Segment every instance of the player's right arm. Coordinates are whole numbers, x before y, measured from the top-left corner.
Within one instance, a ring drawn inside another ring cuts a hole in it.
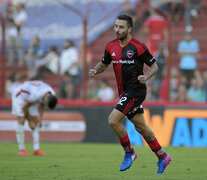
[[[23,109],[24,113],[24,118],[28,121],[29,125],[30,128],[33,129],[35,128],[38,122],[38,117],[36,116],[31,116],[29,113],[29,107],[34,104],[30,102],[28,102],[24,105]]]
[[[100,61],[95,67],[94,69],[90,69],[89,72],[89,77],[91,78],[93,78],[96,77],[94,76],[103,72],[107,69],[108,65],[109,64],[105,64]]]
[[[110,63],[111,63],[112,59],[110,54],[109,52],[111,47],[111,43],[108,43],[106,47],[104,55],[101,61],[96,65],[94,69],[90,69],[89,72],[89,76],[90,78],[94,78],[96,75],[101,73],[105,71]]]

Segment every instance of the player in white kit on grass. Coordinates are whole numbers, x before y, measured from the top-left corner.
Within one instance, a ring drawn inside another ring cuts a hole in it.
[[[34,150],[33,154],[36,155],[40,155],[45,156],[46,154],[41,151],[40,148],[39,134],[39,130],[42,126],[42,121],[43,113],[45,109],[45,107],[47,107],[51,109],[55,108],[55,107],[57,103],[57,99],[55,91],[47,84],[41,81],[27,81],[22,84],[19,84],[12,92],[12,114],[16,115],[17,117],[18,122],[16,132],[16,136],[19,149],[19,154],[25,156],[29,155],[27,151],[25,150],[24,141],[24,124],[25,120],[28,120],[29,126],[31,128],[31,132],[33,139],[33,150]],[[38,115],[38,111],[39,113],[39,118]],[[39,108],[38,104],[40,104]]]

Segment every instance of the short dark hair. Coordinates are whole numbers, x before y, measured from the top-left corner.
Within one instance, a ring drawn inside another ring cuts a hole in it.
[[[55,46],[50,46],[49,49],[50,51],[58,53],[57,52],[57,47]]]
[[[115,19],[123,20],[127,21],[128,27],[132,27],[133,29],[133,21],[131,16],[124,14],[125,15],[120,15]]]
[[[56,96],[51,94],[49,94],[47,98],[48,98],[48,105],[47,106],[51,109],[52,109],[56,106],[57,102],[58,101]]]
[[[70,39],[66,39],[65,42],[69,43],[72,47],[75,45],[74,41]]]

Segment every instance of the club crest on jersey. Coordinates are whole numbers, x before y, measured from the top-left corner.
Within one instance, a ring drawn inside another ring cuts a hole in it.
[[[127,53],[128,58],[130,58],[134,55],[134,51],[132,50],[128,50]]]

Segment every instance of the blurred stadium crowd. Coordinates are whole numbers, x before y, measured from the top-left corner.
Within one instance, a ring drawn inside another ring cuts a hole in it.
[[[198,62],[200,58],[200,42],[194,37],[195,31],[194,22],[199,20],[202,9],[202,0],[123,0],[121,1],[116,1],[119,8],[115,11],[111,17],[111,22],[107,22],[107,30],[100,25],[101,32],[94,37],[95,31],[91,38],[89,37],[86,55],[86,59],[87,69],[93,66],[97,60],[91,45],[90,44],[96,42],[101,34],[108,31],[108,29],[113,28],[113,18],[119,14],[127,14],[133,16],[134,24],[133,36],[146,44],[149,49],[156,59],[159,67],[159,72],[147,83],[148,91],[146,101],[159,101],[166,100],[184,102],[207,102],[207,71],[199,69]],[[68,30],[68,35],[62,30],[61,42],[55,39],[52,41],[48,38],[53,29],[58,27],[51,26],[52,30],[47,32],[44,37],[41,33],[41,27],[38,31],[35,29],[37,17],[44,19],[51,19],[55,16],[62,13],[60,7],[53,6],[51,10],[55,13],[51,15],[45,14],[41,16],[40,11],[32,9],[32,1],[22,0],[7,1],[6,14],[6,46],[7,52],[6,61],[7,74],[6,89],[8,98],[12,88],[12,84],[18,81],[24,81],[30,79],[40,79],[44,81],[50,81],[57,92],[60,98],[75,99],[79,99],[82,97],[83,65],[84,56],[83,51],[82,34],[78,32],[82,30],[82,26],[75,24],[76,20],[72,21],[69,14],[66,13],[67,21],[63,15],[60,19],[54,18],[54,21],[72,22],[75,30],[81,35],[73,39],[74,33]],[[117,99],[115,87],[110,77],[104,77],[97,80],[88,80],[88,99],[93,100],[108,101]],[[172,29],[175,26],[183,25],[183,29],[182,36],[176,45],[176,52],[172,54],[169,44],[169,39],[171,35],[169,32],[169,23]],[[176,53],[179,63],[170,67],[170,81],[167,76],[167,70],[168,60],[170,53],[173,57]],[[90,21],[88,28],[93,28],[97,22]],[[24,30],[27,26],[31,27],[30,31],[34,28],[34,33],[27,34],[28,28]],[[107,1],[101,1],[107,10]],[[97,42],[97,46],[102,46],[102,52],[104,52],[104,46]],[[109,41],[112,36],[109,36],[110,38],[104,41],[105,45]],[[45,7],[43,3],[39,8]],[[73,11],[73,6],[68,8]],[[93,17],[96,12],[91,12]],[[170,96],[167,95],[169,90]],[[23,39],[26,35],[26,40]]]

